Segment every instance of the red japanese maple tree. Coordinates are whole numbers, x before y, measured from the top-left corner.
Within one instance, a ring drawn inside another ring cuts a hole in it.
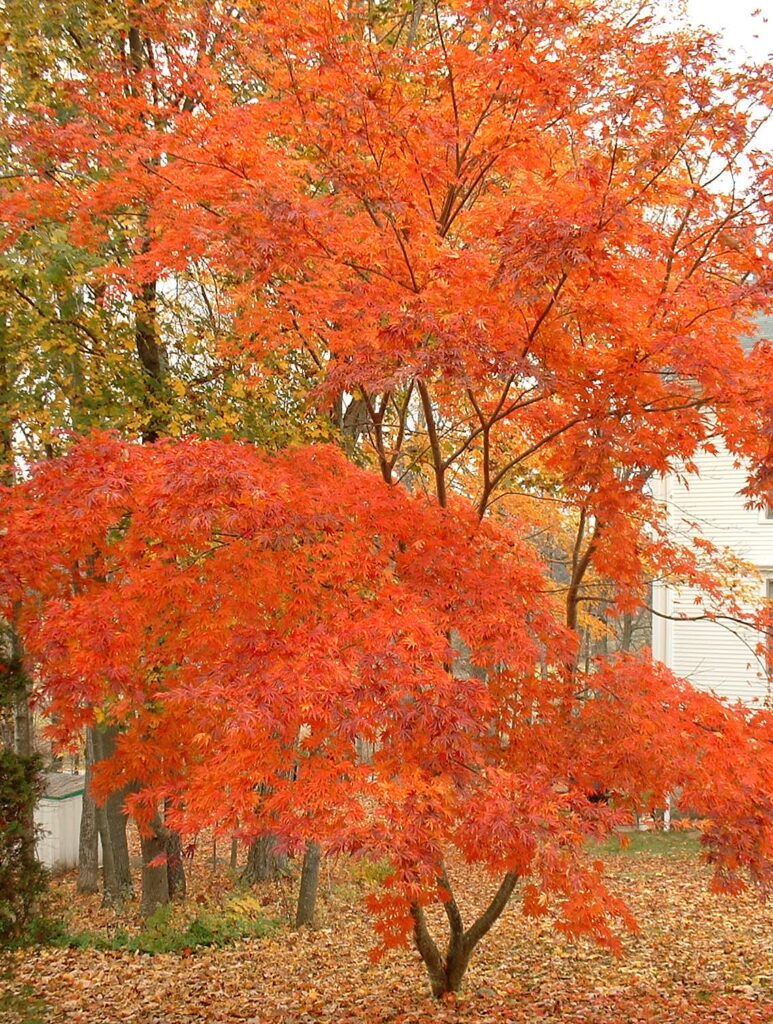
[[[395,869],[379,915],[388,942],[413,934],[437,995],[458,988],[472,952],[523,877],[526,910],[546,914],[555,896],[563,928],[615,945],[608,918],[627,914],[583,856],[582,839],[611,830],[621,812],[585,799],[596,783],[617,794],[617,807],[680,787],[688,804],[713,820],[705,839],[725,885],[745,866],[763,883],[769,878],[772,785],[769,717],[725,707],[641,658],[621,657],[579,674],[573,634],[592,574],[611,588],[613,611],[635,608],[647,575],[664,570],[707,583],[696,558],[667,539],[647,486],[652,474],[687,464],[719,435],[733,452],[760,465],[751,497],[765,487],[771,362],[767,344],[749,359],[739,341],[770,292],[770,170],[754,143],[769,95],[770,68],[728,69],[710,38],[664,29],[647,5],[567,0],[506,4],[459,0],[385,8],[369,18],[355,5],[298,0],[230,15],[211,5],[130,6],[132,44],[153,57],[71,76],[61,87],[66,106],[31,110],[12,126],[28,178],[10,185],[2,206],[10,240],[51,220],[104,259],[96,271],[118,297],[204,264],[219,276],[239,346],[253,356],[255,377],[300,352],[316,369],[307,400],[338,411],[347,447],[373,468],[357,470],[332,449],[300,449],[270,457],[233,442],[163,444],[152,450],[97,437],[11,494],[2,550],[6,599],[20,607],[28,647],[63,732],[102,713],[125,728],[107,785],[140,781],[131,806],[141,817],[163,798],[175,801],[180,828],[205,822],[244,828],[257,811],[290,846],[313,836],[330,846],[388,855]],[[465,930],[445,864],[450,847],[503,877],[490,906]],[[563,577],[548,578],[528,502],[558,501],[574,532]],[[430,935],[423,907],[436,898],[445,907],[451,940],[444,955]],[[112,259],[111,232],[132,237],[134,251]],[[375,743],[372,765],[354,757],[358,735]]]
[[[7,494],[0,545],[3,599],[13,607],[58,732],[64,738],[96,715],[122,727],[116,757],[98,776],[103,794],[128,781],[137,789],[128,806],[146,822],[162,799],[175,802],[174,825],[190,832],[208,823],[229,833],[268,827],[291,848],[312,837],[327,847],[388,858],[394,868],[384,897],[373,902],[385,943],[399,942],[413,931],[436,994],[459,987],[473,948],[497,918],[521,878],[527,913],[556,913],[559,927],[617,948],[611,917],[633,924],[623,904],[606,890],[597,865],[584,862],[583,840],[608,833],[645,790],[654,803],[678,785],[689,805],[716,820],[704,836],[722,882],[735,885],[740,866],[767,883],[771,866],[773,750],[769,715],[743,716],[636,657],[613,662],[581,680],[571,668],[574,644],[552,585],[515,525],[481,521],[465,500],[443,508],[352,466],[336,448],[306,448],[271,457],[235,442],[160,443],[152,448],[95,436],[65,458],[42,464],[31,479]],[[503,877],[490,905],[465,931],[445,862],[450,849]],[[422,907],[440,898],[452,929],[446,958],[430,936]],[[618,795],[619,809],[587,801],[587,792],[599,781]],[[370,740],[375,752],[366,764],[357,755],[356,739]],[[448,637],[465,650],[466,669],[458,664]]]

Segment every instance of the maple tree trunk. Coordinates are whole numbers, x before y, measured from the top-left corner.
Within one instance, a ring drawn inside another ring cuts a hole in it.
[[[622,615],[622,630],[620,644],[620,649],[626,652],[631,650],[633,642],[634,624],[633,614],[627,612]]]
[[[147,918],[155,912],[159,906],[169,903],[170,897],[167,858],[167,835],[160,818],[157,814],[150,824],[152,830],[150,835],[141,837],[142,871],[142,891],[140,913],[143,918]],[[153,864],[157,860],[161,861],[157,864]]]
[[[184,900],[187,890],[187,884],[182,855],[182,840],[180,834],[173,830],[166,830],[165,842],[167,878],[169,896],[170,900]]]
[[[121,789],[109,797],[105,804],[105,813],[109,840],[112,851],[115,874],[115,893],[120,901],[131,897],[133,890],[127,836],[127,826],[128,820],[123,811],[123,804],[126,794],[126,789]]]
[[[123,787],[110,795],[98,811],[97,820],[103,855],[103,900],[105,904],[119,904],[132,895],[132,884],[127,835],[127,817],[122,810],[128,788]],[[94,763],[111,758],[114,752],[118,727],[95,728],[92,733]]]
[[[169,410],[164,401],[168,362],[166,349],[159,335],[157,311],[157,283],[155,279],[144,282],[134,301],[134,332],[137,355],[144,374],[144,395],[145,420],[141,430],[142,443],[153,444],[168,426]],[[182,856],[182,842],[179,834],[163,827],[160,822],[154,823],[154,836],[141,842],[142,864],[142,907],[144,916],[148,916],[158,904],[168,902],[170,898],[185,897],[186,885]],[[130,51],[134,69],[139,72],[144,62],[142,37],[138,28],[134,25],[129,31]],[[167,861],[162,868],[151,867],[149,861],[163,854]],[[161,883],[158,873],[161,869],[166,875],[165,883]],[[143,248],[148,246],[145,238]],[[163,849],[157,850],[159,843]]]
[[[99,837],[95,804],[90,789],[93,771],[94,749],[92,730],[87,728],[85,746],[85,779],[79,835],[79,845],[77,891],[81,893],[96,893],[99,887]]]
[[[441,875],[442,885],[450,897],[442,903],[449,923],[449,940],[445,957],[443,956],[429,930],[423,908],[417,904],[412,904],[411,911],[414,922],[413,936],[416,947],[423,960],[429,979],[432,993],[435,998],[460,990],[472,953],[480,940],[486,935],[506,907],[518,881],[518,875],[512,871],[506,874],[499,888],[486,909],[466,931],[464,927],[461,914],[451,891],[445,871]]]
[[[302,868],[300,886],[296,912],[295,927],[299,928],[313,922],[319,879],[321,852],[320,844],[311,840],[307,845]]]
[[[95,805],[95,822],[102,851],[102,888],[103,896],[102,903],[104,907],[119,904],[122,900],[121,890],[117,881],[113,849],[104,805]]]
[[[243,882],[250,885],[258,882],[273,881],[283,876],[287,869],[287,855],[276,850],[276,837],[272,835],[266,835],[253,840],[248,849],[247,861],[240,877]]]
[[[13,750],[14,742],[13,724],[3,708],[3,712],[0,718],[0,747],[5,750]]]
[[[408,49],[413,47],[417,37],[419,26],[423,12],[424,4],[424,0],[414,0],[413,8],[407,42]]]
[[[184,899],[187,891],[187,886],[183,860],[182,841],[180,833],[164,826],[163,834],[166,856],[166,864],[169,899]],[[169,802],[164,804],[165,816],[168,811]]]
[[[157,304],[157,288],[155,280],[144,284],[134,303],[135,321],[135,340],[138,357],[145,375],[144,401],[146,418],[141,431],[143,443],[154,443],[168,424],[169,410],[164,401],[167,364],[167,356],[165,348],[158,336],[156,302]]]

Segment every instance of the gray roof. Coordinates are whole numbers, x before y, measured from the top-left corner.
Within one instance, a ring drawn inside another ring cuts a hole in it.
[[[83,794],[85,789],[85,778],[84,774],[46,773],[44,777],[45,783],[43,794],[43,799],[63,800]]]

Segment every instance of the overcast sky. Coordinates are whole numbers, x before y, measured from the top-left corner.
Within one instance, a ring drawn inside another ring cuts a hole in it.
[[[741,59],[748,56],[757,59],[764,59],[773,52],[773,0],[689,0],[688,5],[690,16],[693,21],[721,34],[728,47],[737,51]],[[762,12],[758,17],[751,17],[755,9]]]

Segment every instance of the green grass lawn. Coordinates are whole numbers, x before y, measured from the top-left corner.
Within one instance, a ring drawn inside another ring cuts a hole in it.
[[[669,832],[655,831],[637,831],[623,832],[601,843],[594,843],[590,845],[602,855],[615,855],[628,856],[641,854],[673,856],[686,854],[695,855],[700,851],[699,833],[695,830],[673,829]]]

